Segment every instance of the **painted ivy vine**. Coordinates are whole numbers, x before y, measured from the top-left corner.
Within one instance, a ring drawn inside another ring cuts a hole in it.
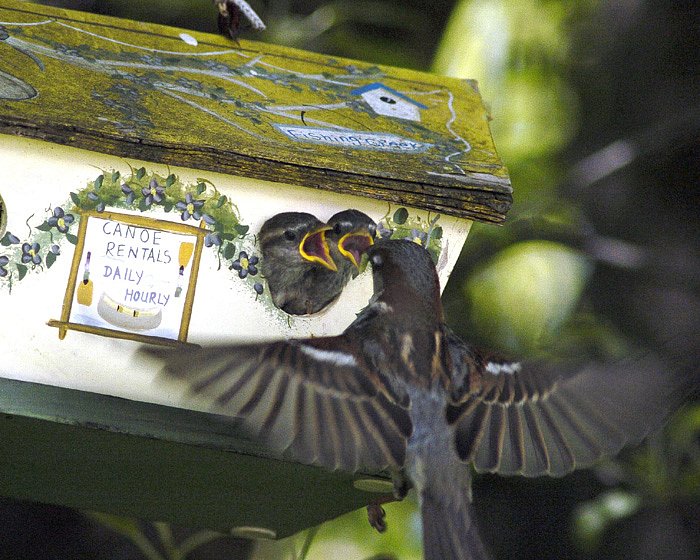
[[[441,214],[429,215],[424,219],[419,216],[411,216],[405,207],[401,207],[392,213],[390,208],[386,215],[378,223],[377,231],[379,238],[406,239],[421,245],[427,249],[435,263],[437,263],[441,252],[441,244],[443,233],[442,227],[438,225]]]
[[[0,286],[5,286],[11,292],[14,283],[21,281],[29,274],[41,272],[52,267],[62,255],[62,248],[67,244],[76,245],[78,225],[82,214],[88,211],[100,213],[108,209],[171,214],[178,214],[181,221],[204,225],[208,231],[204,239],[205,246],[215,251],[219,269],[227,269],[231,275],[248,284],[258,297],[266,293],[259,265],[255,236],[249,233],[249,226],[243,224],[237,207],[226,195],[220,193],[213,183],[205,179],[198,179],[193,183],[185,183],[173,174],[164,175],[147,171],[143,166],[124,175],[117,170],[102,173],[83,188],[70,193],[69,200],[58,206],[46,208],[44,216],[30,216],[26,221],[27,235],[22,237],[8,230],[0,239]],[[409,239],[424,246],[437,263],[441,249],[442,229],[438,224],[441,215],[429,215],[424,219],[419,216],[411,216],[407,208],[401,207],[392,213],[390,209],[378,222],[377,232],[380,238]]]
[[[219,259],[219,269],[226,264],[242,278],[253,280],[258,271],[247,264],[247,273],[244,277],[235,269],[241,263],[240,252],[253,245],[248,226],[242,223],[238,209],[228,197],[220,193],[213,183],[205,179],[199,179],[194,183],[184,183],[175,174],[163,175],[141,169],[130,169],[129,175],[122,175],[119,171],[103,172],[83,188],[70,193],[70,199],[59,206],[47,208],[44,217],[31,216],[26,220],[27,234],[24,238],[8,230],[0,240],[0,285],[4,285],[11,292],[13,283],[23,280],[29,273],[39,273],[52,267],[62,253],[61,248],[65,243],[77,244],[76,234],[81,215],[88,211],[102,213],[108,208],[145,212],[178,213],[183,222],[192,221],[209,229],[204,240],[205,246],[215,250]],[[263,292],[262,283],[253,281],[251,285],[259,295]]]

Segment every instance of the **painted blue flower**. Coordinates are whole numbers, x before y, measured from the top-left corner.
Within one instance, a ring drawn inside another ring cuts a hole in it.
[[[206,247],[216,246],[220,246],[222,242],[220,235],[216,232],[209,232],[205,237],[204,242]]]
[[[2,255],[1,257],[0,255],[0,277],[4,277],[7,276],[8,272],[6,268],[5,268],[9,262],[9,258],[6,256]]]
[[[60,248],[58,245],[54,244],[50,247],[50,252],[54,254],[55,255],[59,255],[60,253]]]
[[[387,228],[383,221],[378,223],[377,228],[377,234],[379,238],[385,239],[389,239],[393,235],[394,231],[393,229]]]
[[[181,217],[182,221],[187,221],[191,216],[196,220],[200,220],[202,217],[201,209],[204,204],[204,200],[199,200],[194,198],[191,193],[186,193],[185,200],[176,203],[175,207],[182,212]]]
[[[262,295],[262,294],[264,290],[262,283],[258,282],[256,282],[253,286],[253,287],[255,291],[258,295]]]
[[[158,204],[162,202],[165,194],[163,186],[159,185],[156,179],[152,178],[149,183],[148,187],[143,187],[141,191],[144,197],[144,202],[147,207],[150,207],[154,202]]]
[[[124,183],[121,187],[122,192],[126,195],[126,202],[129,206],[130,205],[134,202],[136,195],[136,194],[133,190],[128,184]]]
[[[3,237],[3,240],[7,241],[2,243],[5,245],[10,244],[18,244],[20,243],[20,239],[9,231],[7,231]]]
[[[93,191],[92,191],[87,194],[87,198],[91,200],[92,201],[97,202],[96,208],[97,212],[101,212],[104,211],[105,207],[106,206],[104,201],[102,201],[97,193]]]
[[[39,254],[40,249],[40,245],[36,242],[32,244],[25,242],[22,246],[22,253],[21,262],[25,264],[30,263],[37,265],[41,263],[41,257]]]
[[[66,214],[61,207],[56,207],[53,212],[53,216],[48,218],[47,223],[52,227],[56,227],[60,233],[66,233],[74,220],[74,216],[71,214]]]
[[[420,230],[413,228],[409,236],[405,237],[404,239],[412,241],[422,246],[427,246],[428,236],[427,238],[427,233]]]
[[[244,279],[249,275],[254,276],[258,273],[257,265],[259,261],[258,256],[251,256],[250,258],[244,250],[239,253],[238,259],[233,262],[230,268],[234,270],[238,271],[239,278]]]

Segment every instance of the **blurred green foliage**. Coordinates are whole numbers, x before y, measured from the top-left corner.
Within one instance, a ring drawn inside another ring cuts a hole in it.
[[[591,270],[591,266],[584,255],[562,244],[540,240],[516,243],[499,252],[496,256],[469,276],[464,285],[465,296],[472,302],[471,309],[474,322],[479,325],[483,335],[489,339],[499,341],[499,345],[512,351],[525,351],[529,354],[535,353],[557,336],[575,308]]]

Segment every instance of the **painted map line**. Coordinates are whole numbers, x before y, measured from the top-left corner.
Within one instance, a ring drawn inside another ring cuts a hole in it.
[[[8,22],[0,21],[0,25],[9,26],[36,26],[43,25],[55,22],[56,21],[52,19],[48,19],[50,20],[46,20],[38,22]]]
[[[226,54],[236,54],[242,57],[248,58],[248,56],[235,49],[229,49],[218,51],[197,52],[187,51],[171,51],[161,50],[129,43],[114,39],[76,27],[63,22],[54,20],[55,23],[78,32],[101,39],[105,41],[141,50],[163,54],[183,55],[192,56],[212,56]],[[175,39],[180,37],[171,37]]]

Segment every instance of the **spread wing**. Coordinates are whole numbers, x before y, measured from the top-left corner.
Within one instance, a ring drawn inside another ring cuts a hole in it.
[[[559,476],[578,468],[591,465],[603,456],[615,454],[625,445],[639,441],[652,429],[658,426],[681,399],[683,379],[662,368],[658,361],[650,357],[610,364],[590,364],[575,371],[567,372],[553,366],[520,364],[485,355],[473,349],[450,332],[448,337],[453,363],[454,401],[447,409],[448,420],[455,425],[456,447],[461,460],[474,462],[476,470],[530,476],[548,475]]]
[[[403,465],[407,438],[413,430],[407,411],[395,401],[394,396],[380,378],[364,365],[363,360],[354,354],[352,346],[344,336],[303,340],[293,340],[254,345],[206,347],[194,350],[178,350],[148,349],[144,351],[164,361],[163,373],[168,377],[182,380],[188,384],[190,396],[205,404],[213,412],[241,418],[247,433],[263,441],[273,449],[301,462],[354,472],[360,468],[379,471],[391,467],[397,468]]]

